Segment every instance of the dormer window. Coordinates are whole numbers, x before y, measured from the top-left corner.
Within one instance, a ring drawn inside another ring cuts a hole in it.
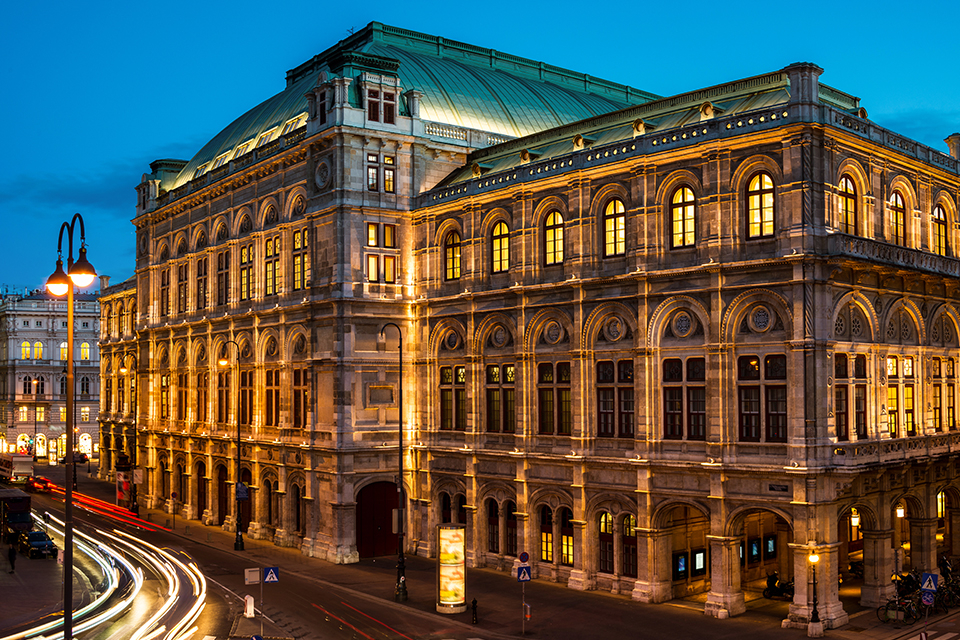
[[[207,166],[206,162],[205,164],[199,166],[196,170],[193,177],[194,179],[198,178],[204,174],[206,170]]]
[[[277,127],[261,134],[257,140],[256,145],[257,148],[261,147],[273,140],[277,133]]]
[[[251,145],[251,141],[249,141],[244,143],[237,147],[236,152],[235,150],[234,158],[238,158],[247,153],[250,149]]]
[[[367,99],[368,121],[380,122],[380,92],[377,90],[367,90]]]
[[[212,168],[214,169],[218,168],[224,164],[227,160],[230,154],[229,152],[222,154],[215,159]]]
[[[396,94],[392,92],[383,92],[383,120],[384,124],[395,124],[396,114]]]
[[[290,120],[286,122],[281,132],[281,135],[285,135],[290,132],[298,128],[304,124],[306,120],[307,114],[303,113]]]

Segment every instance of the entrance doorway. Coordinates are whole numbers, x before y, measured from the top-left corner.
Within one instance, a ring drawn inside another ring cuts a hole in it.
[[[395,554],[398,548],[398,536],[392,532],[392,513],[398,506],[397,485],[387,482],[377,482],[362,488],[358,496],[356,511],[357,551],[361,558],[374,557]]]
[[[218,514],[217,518],[218,524],[222,526],[224,523],[228,512],[229,500],[228,498],[227,471],[224,466],[219,466],[217,477],[218,501],[217,510]]]

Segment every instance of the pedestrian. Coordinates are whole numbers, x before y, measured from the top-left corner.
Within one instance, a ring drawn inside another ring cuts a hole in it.
[[[17,552],[13,544],[10,544],[8,551],[8,558],[11,568],[9,572],[11,574],[15,572],[15,563],[17,555]]]

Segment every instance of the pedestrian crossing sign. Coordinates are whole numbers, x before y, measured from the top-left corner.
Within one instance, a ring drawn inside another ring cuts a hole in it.
[[[928,573],[923,573],[921,579],[921,589],[925,591],[936,591],[938,586],[938,577],[936,574]]]
[[[531,580],[531,567],[527,565],[520,565],[517,570],[517,577],[519,582],[525,582]]]
[[[279,567],[268,567],[264,569],[264,583],[279,583]]]

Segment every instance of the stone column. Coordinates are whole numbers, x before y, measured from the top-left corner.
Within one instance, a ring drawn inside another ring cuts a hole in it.
[[[810,621],[813,605],[813,569],[808,557],[814,552],[820,557],[816,569],[818,613],[823,629],[837,628],[848,622],[849,618],[839,599],[838,571],[839,543],[831,543],[822,545],[789,545],[793,552],[795,595],[790,607],[788,617],[782,623],[783,628],[806,628]]]
[[[471,567],[476,567],[483,566],[482,559],[485,554],[485,542],[481,534],[480,527],[480,519],[478,515],[481,511],[474,505],[465,505],[466,517],[465,529],[466,541],[466,566]],[[486,533],[486,527],[484,524],[482,533]]]
[[[860,605],[870,608],[879,607],[895,595],[895,587],[889,578],[894,572],[893,530],[867,531],[862,532],[863,539],[864,581],[861,590]]]
[[[631,595],[632,599],[642,602],[657,603],[673,599],[671,562],[672,560],[672,539],[669,532],[650,529],[645,530],[637,529],[638,545],[638,576]]]
[[[909,518],[908,523],[910,530],[910,555],[912,568],[925,572],[939,574],[937,559],[937,547],[936,538],[938,519],[934,518],[927,519],[915,518]]]
[[[614,563],[613,572],[614,576],[611,590],[614,595],[620,593],[620,578],[624,563],[624,548],[622,534],[623,524],[622,526],[623,518],[619,517],[613,520],[613,553]],[[596,568],[598,549],[595,548],[592,553],[592,562],[591,571],[593,576],[596,576]],[[595,538],[599,541],[599,530]]]
[[[515,514],[517,521],[516,538],[517,536],[517,554],[527,552],[530,556],[532,566],[536,566],[533,561],[539,562],[539,548],[531,546],[531,538],[529,535],[529,514],[517,511]],[[518,556],[513,559],[513,567],[512,574],[516,577],[516,568],[520,564]]]
[[[711,569],[710,574],[711,586],[703,614],[723,619],[746,612],[744,595],[741,586],[741,574],[739,554],[740,537],[716,536],[708,535],[707,539],[710,547],[710,559]]]
[[[593,589],[595,582],[594,578],[595,572],[587,568],[593,565],[590,561],[593,557],[586,539],[590,537],[586,535],[587,523],[581,520],[574,520],[572,524],[574,529],[574,539],[573,543],[574,563],[567,586],[572,589],[583,590]]]
[[[947,540],[949,548],[949,555],[953,557],[960,555],[960,509],[950,508],[947,513],[947,522],[948,528],[947,533],[948,535]]]

